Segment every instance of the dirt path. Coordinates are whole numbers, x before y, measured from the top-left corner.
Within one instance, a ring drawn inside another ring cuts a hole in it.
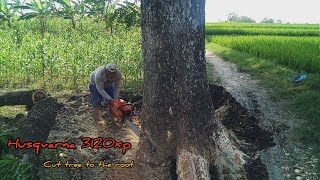
[[[260,119],[261,126],[269,130],[275,134],[274,136],[275,146],[260,153],[261,159],[262,161],[267,167],[269,175],[269,179],[275,180],[290,179],[317,179],[316,175],[315,164],[317,163],[317,159],[312,156],[309,148],[294,142],[290,137],[295,120],[280,110],[280,104],[272,101],[268,98],[267,90],[261,88],[257,85],[257,81],[252,79],[248,74],[238,72],[235,65],[224,61],[213,53],[206,52],[206,61],[214,66],[214,76],[219,78],[219,85],[225,87],[227,91],[256,117]]]

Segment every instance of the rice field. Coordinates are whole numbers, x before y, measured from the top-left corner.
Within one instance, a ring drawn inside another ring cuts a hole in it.
[[[319,25],[300,25],[280,24],[252,24],[230,23],[212,23],[206,25],[206,39],[209,44],[211,42],[240,51],[250,53],[256,56],[268,59],[277,63],[288,67],[296,71],[317,73],[320,72],[320,32]]]
[[[12,29],[6,28],[0,29],[0,88],[16,88],[33,86],[35,88],[40,88],[54,90],[58,91],[63,89],[80,90],[87,88],[90,73],[98,66],[109,63],[114,63],[119,66],[124,75],[123,85],[124,89],[140,89],[142,86],[142,66],[141,39],[140,28],[135,28],[127,31],[122,27],[115,28],[113,35],[106,32],[103,23],[98,23],[88,19],[82,22],[82,27],[76,30],[71,29],[68,21],[61,19],[51,19],[47,24],[48,29],[43,38],[37,29],[37,22],[35,19],[30,21],[19,21],[14,23]]]
[[[260,35],[281,36],[320,36],[320,30],[318,29],[307,29],[287,28],[254,28],[242,27],[244,28],[238,27],[231,28],[221,27],[208,27],[206,30],[206,34],[209,35]]]
[[[251,53],[259,57],[270,59],[278,63],[289,67],[298,71],[316,72],[320,72],[320,37],[297,37],[275,36],[236,36],[238,37],[230,36],[212,36],[206,40],[208,40],[208,42],[212,42],[237,50]]]
[[[206,29],[211,28],[256,28],[265,28],[284,29],[315,29],[319,30],[320,26],[319,24],[290,24],[272,23],[206,23]]]

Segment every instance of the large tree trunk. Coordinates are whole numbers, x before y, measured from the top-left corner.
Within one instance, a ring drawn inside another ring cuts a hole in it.
[[[225,179],[260,179],[267,179],[268,175],[256,152],[272,145],[271,133],[261,130],[257,124],[256,119],[252,117],[230,96],[223,89],[212,87],[213,95],[221,95],[222,100],[229,100],[225,102],[211,96],[206,77],[204,45],[205,37],[204,0],[195,1],[191,0],[170,0],[166,1],[156,0],[141,0],[144,67],[144,93],[142,111],[142,126],[144,134],[140,141],[140,145],[137,152],[137,166],[141,175],[141,179]],[[218,117],[214,114],[213,102],[221,108],[216,110]],[[239,140],[237,136],[244,138]],[[254,167],[256,164],[260,168]],[[246,173],[250,170],[251,174]],[[256,173],[256,176],[251,173]]]
[[[212,109],[212,103],[206,78],[205,60],[204,51],[205,37],[204,26],[205,28],[204,9],[205,1],[179,0],[171,1],[149,0],[145,0],[141,2],[142,14],[142,25],[143,45],[144,67],[144,93],[142,113],[143,122],[142,126],[145,134],[140,143],[140,147],[137,153],[137,159],[139,167],[143,169],[143,179],[173,179],[177,178],[182,179],[187,176],[192,179],[202,177],[205,179],[210,179],[209,170],[211,152],[213,141],[208,137],[212,136],[214,121]],[[175,168],[179,169],[177,174]]]

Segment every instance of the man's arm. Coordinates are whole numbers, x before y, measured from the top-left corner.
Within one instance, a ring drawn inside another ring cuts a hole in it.
[[[104,89],[104,84],[103,80],[102,80],[98,78],[95,79],[96,87],[97,89],[100,94],[109,101],[110,99],[111,101],[112,97],[110,97]]]
[[[119,77],[115,80],[114,84],[113,88],[114,86],[114,98],[117,99],[118,99],[121,87],[122,74],[119,72]]]

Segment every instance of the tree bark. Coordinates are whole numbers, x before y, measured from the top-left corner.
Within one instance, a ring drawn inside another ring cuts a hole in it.
[[[141,2],[142,18],[143,51],[144,61],[144,92],[142,112],[143,130],[146,136],[141,139],[140,147],[137,153],[138,166],[143,169],[143,179],[183,179],[187,171],[191,171],[192,177],[203,177],[205,180],[210,178],[209,171],[210,153],[212,139],[209,138],[212,134],[213,117],[212,106],[206,75],[204,51],[205,35],[205,26],[204,11],[205,1],[179,0],[173,1],[145,0]],[[176,163],[183,166],[178,166],[179,174],[170,170],[176,169]],[[186,158],[190,155],[192,155],[190,159]]]
[[[250,177],[268,178],[268,174],[256,153],[258,151],[272,146],[272,133],[263,130],[258,126],[258,122],[229,94],[221,87],[213,87],[210,92],[206,76],[204,47],[205,43],[205,20],[204,11],[205,1],[179,0],[141,0],[144,71],[144,89],[142,111],[142,129],[145,135],[141,138],[136,157],[136,164],[142,179],[159,179],[250,179]],[[248,174],[248,168],[262,172],[252,171]],[[251,167],[257,163],[261,168]],[[251,176],[256,172],[259,176]],[[213,103],[219,107],[213,108]]]

